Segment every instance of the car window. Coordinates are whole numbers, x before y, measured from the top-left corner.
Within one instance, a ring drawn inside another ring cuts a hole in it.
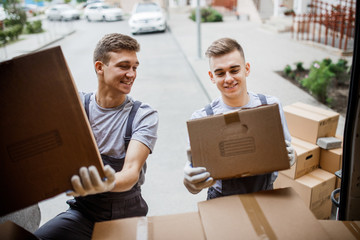
[[[160,9],[158,5],[154,4],[139,4],[137,7],[135,12],[137,13],[146,12],[156,12],[160,11]]]

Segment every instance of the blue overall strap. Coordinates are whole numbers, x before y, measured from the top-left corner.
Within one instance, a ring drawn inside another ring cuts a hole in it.
[[[136,113],[139,108],[141,104],[141,102],[139,101],[135,101],[131,110],[129,114],[129,115],[126,128],[126,132],[124,137],[125,145],[125,150],[127,150],[129,143],[131,139],[132,133],[132,124],[135,117]]]
[[[267,104],[267,100],[265,96],[266,95],[261,94],[257,94],[260,100],[262,105],[266,105]]]
[[[210,104],[209,104],[205,106],[205,110],[208,116],[214,115],[214,113]]]
[[[88,118],[89,120],[89,107],[90,97],[91,97],[93,93],[87,93],[85,96],[85,102],[84,106],[85,104],[85,110]]]

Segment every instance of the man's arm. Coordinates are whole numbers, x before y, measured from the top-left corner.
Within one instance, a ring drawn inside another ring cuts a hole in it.
[[[129,144],[124,163],[123,169],[115,174],[115,187],[110,191],[115,192],[122,192],[130,190],[138,181],[140,172],[151,150],[144,144],[139,141],[135,140],[131,140]]]

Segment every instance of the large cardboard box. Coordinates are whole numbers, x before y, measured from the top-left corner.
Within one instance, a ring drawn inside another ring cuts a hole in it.
[[[260,174],[290,168],[289,164],[278,106],[279,105],[273,104],[250,109],[245,109],[228,113],[205,117],[200,119],[188,120],[187,125],[189,134],[192,156],[193,166],[197,167],[201,166],[206,168],[214,179],[222,179]]]
[[[96,240],[137,239],[159,240],[166,239],[178,240],[189,239],[199,240],[203,239],[212,240],[224,239],[228,240],[235,239],[295,239],[329,239],[327,234],[296,192],[290,188],[248,194],[228,196],[198,203],[199,212],[184,213],[165,216],[155,216],[130,218],[96,223],[93,234],[92,239]]]
[[[0,239],[3,240],[40,240],[30,232],[26,230],[18,225],[10,221],[6,221],[6,222],[0,224]]]
[[[229,240],[234,239],[318,239],[328,239],[327,235],[310,211],[296,193],[296,192],[289,188],[241,195],[236,195],[209,200],[198,204],[200,214],[205,234],[207,240],[213,240],[224,239]]]
[[[105,240],[128,239],[161,240],[201,240],[205,238],[199,214],[198,212],[192,212],[188,213],[184,213],[173,215],[138,217],[115,220],[96,223],[94,229],[92,237],[93,240]]]
[[[290,169],[281,171],[283,174],[293,179],[299,178],[300,177],[314,170],[319,167],[320,148],[316,145],[310,143],[294,137],[292,137],[292,145],[297,154],[297,160],[296,162]]]
[[[330,239],[337,240],[341,239],[342,240],[353,240],[360,239],[360,221],[345,221],[325,220],[319,220],[319,222],[323,228],[328,234],[330,237]]]
[[[308,207],[318,219],[329,219],[331,215],[332,203],[330,197],[332,192],[335,188],[335,175],[321,169],[317,169],[297,179],[292,179],[286,176],[280,172],[277,179],[274,183],[274,188],[278,188],[291,187],[298,193]]]
[[[102,164],[100,155],[75,85],[60,47],[55,47],[0,63],[1,86],[0,91],[0,101],[4,103],[0,110],[0,187],[1,191],[0,206],[0,216],[34,204],[40,201],[54,196],[72,188],[70,180],[72,175],[77,174],[81,166],[95,165],[103,177]]]
[[[316,144],[318,138],[323,137],[334,137],[335,135],[339,118],[339,113],[327,110],[317,107],[306,104],[304,103],[298,102],[291,105],[288,105],[283,108],[286,119],[291,136],[293,136],[309,142],[315,144]]]

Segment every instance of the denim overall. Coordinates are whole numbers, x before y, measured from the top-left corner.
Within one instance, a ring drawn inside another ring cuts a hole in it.
[[[217,191],[213,186],[208,189],[207,200],[219,197],[240,194],[256,192],[263,190],[268,190],[273,189],[272,180],[272,173],[264,174],[246,177],[222,180],[222,192]],[[215,114],[212,109],[210,104],[205,106],[205,110],[208,116]],[[257,94],[260,100],[262,105],[266,105],[267,101],[265,96],[261,94]]]
[[[71,208],[79,210],[91,220],[95,222],[110,220],[114,219],[138,216],[146,216],[148,211],[148,207],[141,195],[140,183],[137,183],[133,188],[125,192],[107,192],[99,194],[84,196],[86,197],[77,197],[74,199],[67,201]],[[125,151],[127,150],[132,134],[132,124],[137,111],[141,104],[142,103],[136,100],[129,114],[126,129],[126,133],[124,138],[125,142]],[[104,165],[109,165],[117,172],[121,171],[123,167],[125,158],[118,159],[104,155],[101,155],[102,160]],[[89,119],[89,103],[92,93],[90,93],[85,95],[85,109]],[[140,175],[143,175],[146,169],[146,162],[145,164]]]

